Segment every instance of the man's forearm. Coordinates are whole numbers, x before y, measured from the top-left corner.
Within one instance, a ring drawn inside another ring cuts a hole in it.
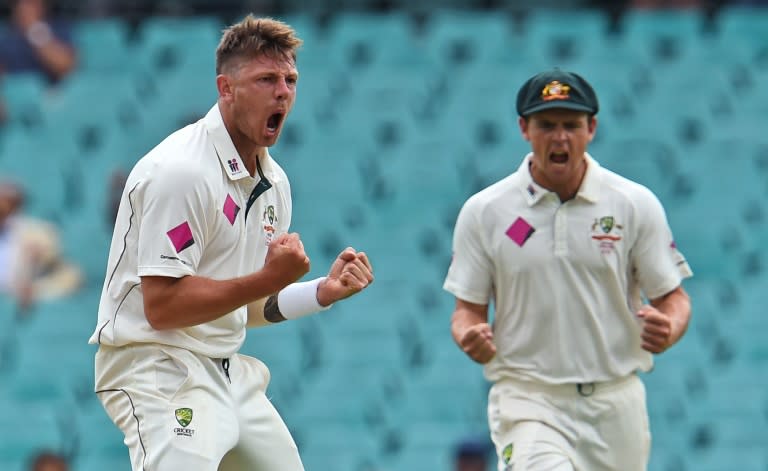
[[[188,276],[176,279],[164,277],[143,277],[142,286],[144,297],[145,314],[149,322],[154,328],[159,330],[188,327],[201,324],[215,320],[243,306],[275,293],[279,288],[260,271],[244,277],[227,280],[215,280],[198,276]]]
[[[651,302],[656,309],[670,317],[672,329],[671,336],[671,344],[677,343],[686,331],[690,320],[691,312],[691,305],[689,296],[681,286],[659,299]]]

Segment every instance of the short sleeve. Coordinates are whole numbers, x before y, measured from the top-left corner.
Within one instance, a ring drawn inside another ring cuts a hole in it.
[[[459,299],[469,302],[482,305],[489,304],[492,295],[494,267],[484,243],[483,226],[480,222],[480,209],[476,199],[470,199],[462,208],[457,219],[453,236],[452,259],[443,288]]]
[[[678,287],[683,279],[692,276],[692,271],[684,256],[677,248],[664,210],[659,200],[649,190],[645,189],[645,194],[636,200],[637,208],[636,220],[639,227],[636,240],[632,250],[632,263],[633,271],[638,282],[645,295],[651,300],[663,296]]]
[[[192,169],[183,170],[160,169],[144,183],[141,195],[138,234],[138,276],[158,276],[181,277],[196,273],[206,241],[207,232],[206,219],[207,202],[210,198],[210,192],[202,175]]]

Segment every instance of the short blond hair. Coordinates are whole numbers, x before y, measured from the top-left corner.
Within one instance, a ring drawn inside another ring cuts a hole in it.
[[[252,58],[262,55],[273,57],[284,57],[296,62],[296,53],[302,42],[292,27],[281,21],[270,18],[257,18],[250,14],[242,20],[228,27],[224,30],[222,38],[216,50],[216,73],[220,74],[231,63],[244,58]]]

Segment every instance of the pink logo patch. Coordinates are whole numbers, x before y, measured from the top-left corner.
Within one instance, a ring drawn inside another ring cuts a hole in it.
[[[512,225],[506,230],[506,235],[515,242],[518,246],[522,247],[535,231],[535,228],[522,218],[518,217]]]
[[[235,202],[229,194],[228,194],[223,207],[223,212],[229,221],[231,225],[234,225],[235,220],[240,210],[240,208]]]
[[[177,253],[181,252],[194,244],[193,234],[189,225],[186,221],[181,224],[168,231],[167,235],[172,243]]]

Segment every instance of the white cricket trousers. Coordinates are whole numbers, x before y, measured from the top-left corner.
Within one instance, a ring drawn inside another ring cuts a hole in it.
[[[494,384],[489,394],[488,414],[491,437],[497,450],[499,471],[646,471],[651,442],[644,384],[635,374],[612,382],[578,385],[551,385],[511,379],[505,379]]]
[[[96,393],[111,419],[123,433],[129,452],[133,471],[176,471],[183,470],[206,471],[304,471],[295,443],[283,421],[265,394],[270,378],[269,370],[264,363],[254,358],[238,354],[228,359],[213,359],[179,348],[153,344],[143,344],[123,347],[100,346],[95,359]]]

